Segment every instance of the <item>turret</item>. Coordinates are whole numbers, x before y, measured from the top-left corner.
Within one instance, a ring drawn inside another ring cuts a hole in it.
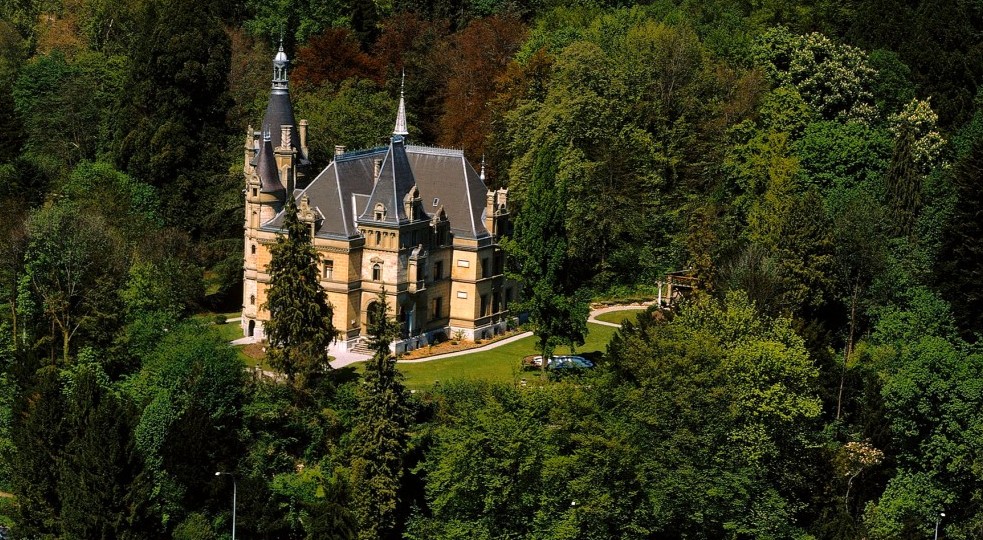
[[[289,179],[285,176],[283,178],[287,188],[291,190],[295,187],[304,185],[310,163],[308,158],[307,143],[307,132],[308,124],[305,119],[298,123],[295,119],[289,94],[287,69],[290,63],[281,43],[273,61],[273,75],[270,98],[263,120],[261,128],[264,133],[270,132],[272,146],[280,155],[280,149],[290,149],[294,156]]]

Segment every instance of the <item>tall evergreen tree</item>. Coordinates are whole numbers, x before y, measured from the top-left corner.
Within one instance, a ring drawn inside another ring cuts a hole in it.
[[[569,243],[566,222],[567,192],[564,184],[557,181],[557,161],[553,148],[543,147],[538,153],[524,204],[515,220],[513,236],[502,243],[515,268],[514,276],[522,282],[523,296],[518,308],[527,311],[535,325],[534,332],[538,339],[537,346],[545,358],[551,357],[557,345],[565,344],[571,347],[584,344],[589,308],[577,263],[569,254]]]
[[[150,492],[149,476],[143,473],[143,462],[136,448],[133,433],[138,414],[132,404],[106,387],[106,375],[90,365],[81,368],[74,376],[66,405],[66,419],[71,436],[61,461],[58,489],[62,503],[61,514],[65,538],[110,539],[142,539],[150,537],[153,526],[147,510]]]
[[[378,540],[400,537],[405,514],[400,504],[400,488],[404,474],[410,412],[407,403],[407,393],[402,383],[402,376],[396,369],[396,359],[390,350],[390,344],[398,334],[398,323],[389,316],[384,290],[371,306],[369,316],[369,331],[373,356],[366,366],[365,387],[359,403],[360,421],[353,430],[354,445],[351,472],[355,515],[358,522],[360,540]]]
[[[330,369],[326,349],[338,334],[332,323],[333,311],[318,280],[316,252],[312,244],[310,226],[299,219],[296,203],[291,196],[287,204],[284,225],[287,235],[279,235],[276,242],[271,248],[271,258],[268,268],[271,283],[265,308],[271,312],[265,330],[270,347],[268,357],[272,366],[286,375],[291,383],[304,387],[315,377]]]
[[[61,499],[57,484],[59,467],[65,442],[64,401],[61,378],[54,366],[48,366],[26,377],[20,384],[21,389],[14,401],[14,419],[11,436],[15,450],[11,460],[11,484],[17,500],[17,533],[25,538],[57,537],[62,532],[59,511]]]
[[[983,257],[983,207],[983,193],[980,189],[980,180],[983,176],[983,136],[974,142],[970,151],[955,164],[952,173],[952,180],[957,196],[954,210],[942,255],[939,259],[939,272],[943,278],[941,286],[944,295],[952,303],[954,316],[964,337],[976,341],[983,326]]]

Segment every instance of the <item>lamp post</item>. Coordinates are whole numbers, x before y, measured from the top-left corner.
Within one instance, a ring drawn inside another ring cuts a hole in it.
[[[935,540],[938,540],[938,532],[941,519],[945,517],[945,516],[944,512],[940,512],[938,517],[937,518],[935,528]]]
[[[215,476],[226,475],[230,476],[233,481],[233,492],[232,515],[232,540],[235,540],[236,514],[236,494],[237,490],[236,481],[234,474],[226,472],[219,471],[215,473]]]

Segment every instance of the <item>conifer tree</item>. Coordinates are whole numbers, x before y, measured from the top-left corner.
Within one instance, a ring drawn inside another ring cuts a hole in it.
[[[15,398],[11,437],[15,450],[11,460],[11,484],[17,500],[17,533],[25,538],[56,537],[61,534],[61,524],[59,510],[61,504],[58,486],[58,471],[66,439],[64,415],[65,407],[62,384],[58,371],[54,366],[47,366],[34,373],[24,374],[27,378],[19,383],[21,390]],[[33,362],[34,358],[25,358],[24,363]]]
[[[337,334],[332,322],[333,311],[318,281],[316,252],[312,244],[310,226],[299,219],[296,203],[291,196],[287,204],[283,225],[287,235],[278,235],[276,242],[271,248],[271,259],[268,267],[270,286],[265,307],[270,313],[270,320],[266,323],[265,331],[270,347],[268,354],[271,365],[285,374],[290,382],[304,387],[311,378],[330,369],[326,350]]]
[[[358,522],[360,540],[375,540],[399,537],[404,516],[400,504],[400,488],[404,472],[404,459],[408,437],[407,432],[410,416],[405,388],[402,383],[402,376],[396,369],[396,359],[390,350],[390,343],[398,336],[398,323],[388,316],[385,290],[370,307],[368,330],[374,355],[366,366],[365,387],[359,403],[360,421],[353,430],[354,447],[351,468],[354,513]]]
[[[130,402],[107,387],[106,373],[88,363],[74,374],[66,404],[66,423],[71,437],[64,449],[64,455],[60,463],[58,486],[63,531],[67,538],[118,539],[146,539],[156,520],[151,518],[149,503],[151,486],[133,436],[138,413]]]

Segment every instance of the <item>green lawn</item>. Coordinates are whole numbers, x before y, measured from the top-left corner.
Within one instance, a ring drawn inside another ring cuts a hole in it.
[[[613,311],[601,314],[596,317],[598,320],[611,323],[622,324],[627,320],[634,321],[638,313],[643,313],[646,309],[630,308],[628,309]]]
[[[209,328],[218,333],[221,338],[225,341],[232,341],[243,337],[243,332],[239,322],[228,322],[224,324],[215,324],[209,325]]]
[[[192,319],[209,326],[212,329],[225,341],[230,341],[244,337],[243,333],[239,322],[227,322],[223,324],[215,324],[215,317],[218,315],[223,315],[228,319],[237,318],[241,315],[240,311],[220,314],[214,313],[202,313],[192,316]]]
[[[416,363],[397,363],[398,368],[406,376],[405,383],[409,389],[421,390],[430,388],[435,381],[446,381],[454,379],[485,380],[500,382],[513,382],[523,378],[530,380],[538,379],[539,375],[538,371],[522,371],[520,367],[522,358],[528,355],[537,354],[534,335],[493,349],[440,360]],[[618,329],[596,324],[588,324],[589,333],[584,346],[578,348],[576,353],[595,359],[603,355],[611,338]],[[569,353],[568,349],[562,348],[556,353],[564,354]]]

